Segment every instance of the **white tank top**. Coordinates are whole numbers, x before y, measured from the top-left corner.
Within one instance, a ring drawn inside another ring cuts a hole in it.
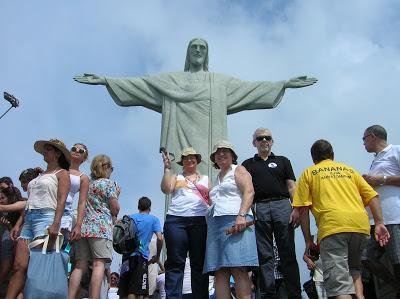
[[[70,211],[73,210],[73,202],[75,194],[79,192],[80,188],[80,178],[83,174],[82,172],[80,175],[76,175],[70,174],[70,181],[71,183],[69,192],[66,200],[65,209],[66,211]]]
[[[52,173],[46,174],[41,174],[37,177],[29,182],[28,187],[28,198],[27,202],[26,209],[43,209],[47,208],[51,209],[56,210],[57,202],[58,179],[56,175],[61,169]]]
[[[237,165],[231,165],[231,169],[227,172],[222,181],[219,179],[219,175],[216,177],[214,185],[210,192],[210,197],[212,201],[213,205],[213,216],[232,215],[238,215],[242,201],[242,194],[238,187],[236,183],[234,174],[237,167]]]
[[[167,214],[177,216],[189,217],[196,216],[205,216],[207,212],[207,205],[205,201],[200,194],[200,190],[203,192],[208,192],[208,176],[202,176],[198,181],[194,183],[186,179],[182,174],[178,174],[176,180],[175,190],[172,195],[171,202]]]

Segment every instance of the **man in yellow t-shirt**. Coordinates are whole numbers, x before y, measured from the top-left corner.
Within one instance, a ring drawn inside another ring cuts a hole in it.
[[[328,297],[343,298],[352,298],[350,294],[355,294],[354,283],[360,284],[361,253],[368,240],[370,228],[368,217],[365,206],[369,206],[374,217],[375,225],[375,237],[382,247],[386,244],[390,236],[382,220],[382,214],[378,195],[362,177],[359,173],[350,167],[333,161],[334,155],[332,145],[327,140],[318,140],[311,146],[311,155],[315,165],[310,167],[303,172],[298,182],[293,201],[293,206],[301,215],[303,232],[306,243],[306,253],[314,245],[311,236],[309,226],[308,210],[310,209],[315,218],[318,229],[318,238],[320,246],[320,252],[324,275],[324,283]]]

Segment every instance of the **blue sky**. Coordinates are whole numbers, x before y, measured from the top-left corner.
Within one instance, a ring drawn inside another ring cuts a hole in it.
[[[10,111],[0,122],[3,138],[0,159],[0,176],[11,176],[16,182],[20,172],[25,168],[44,165],[42,157],[33,150],[33,143],[39,139],[60,138],[70,146],[75,142],[83,142],[88,146],[91,158],[102,152],[112,157],[115,169],[113,177],[121,186],[121,215],[137,211],[137,198],[147,194],[153,201],[153,213],[162,219],[164,214],[164,198],[159,187],[162,171],[162,163],[158,153],[161,118],[159,114],[139,107],[121,108],[114,103],[104,87],[83,85],[73,81],[72,76],[86,72],[112,77],[131,77],[164,72],[183,70],[187,41],[196,36],[205,38],[210,44],[210,71],[224,73],[245,80],[281,80],[304,74],[317,77],[320,81],[312,87],[296,90],[287,90],[283,101],[276,109],[242,112],[228,117],[228,137],[236,146],[240,161],[254,154],[255,150],[251,144],[251,136],[255,128],[263,126],[271,129],[275,139],[274,152],[289,157],[297,176],[312,163],[308,150],[314,141],[321,138],[331,141],[334,147],[336,160],[353,166],[363,173],[368,171],[372,156],[364,151],[361,139],[364,129],[371,124],[381,124],[387,129],[390,143],[399,144],[398,123],[398,90],[400,74],[399,1],[391,1],[255,1],[219,1],[81,1],[66,1],[1,1],[0,35],[2,41],[0,51],[0,91],[8,91],[21,99],[21,106]],[[300,256],[304,247],[300,231],[297,231],[297,249],[304,279],[308,276]],[[7,101],[0,101],[0,113],[8,108]],[[89,174],[89,162],[82,169]]]

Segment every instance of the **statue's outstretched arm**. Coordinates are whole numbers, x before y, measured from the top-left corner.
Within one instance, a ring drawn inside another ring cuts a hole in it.
[[[106,81],[104,77],[101,77],[94,74],[90,74],[84,73],[86,74],[75,76],[73,79],[78,82],[81,83],[93,85],[105,85],[106,83]]]
[[[290,80],[286,81],[284,87],[287,88],[300,88],[308,86],[315,84],[318,80],[315,78],[309,78],[306,76],[299,76],[297,77],[291,78]]]

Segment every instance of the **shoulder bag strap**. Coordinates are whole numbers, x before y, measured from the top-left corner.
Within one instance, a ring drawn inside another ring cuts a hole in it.
[[[49,236],[47,233],[44,238],[40,238],[33,241],[28,244],[28,248],[31,249],[41,244],[43,244],[42,250],[42,254],[46,254],[49,241]],[[59,253],[63,242],[64,237],[63,236],[61,233],[58,233],[55,244],[55,248],[57,253]]]

